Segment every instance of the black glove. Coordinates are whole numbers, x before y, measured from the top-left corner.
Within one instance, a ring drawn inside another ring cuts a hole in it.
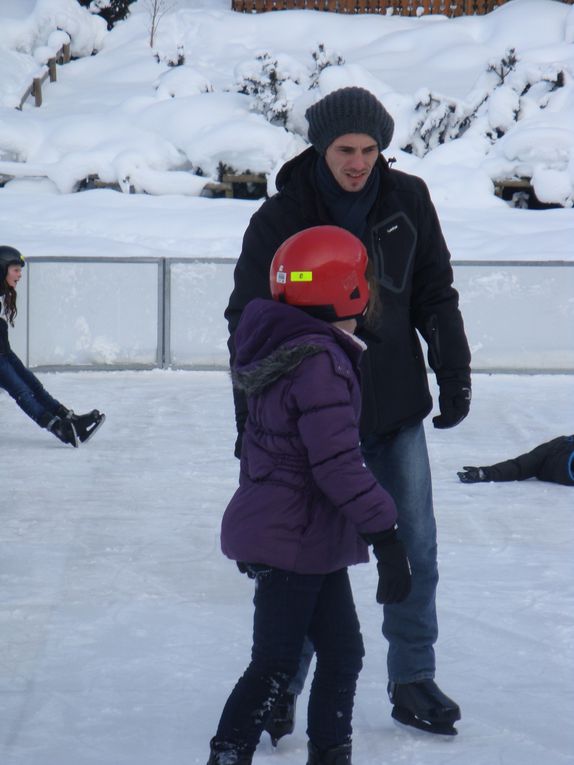
[[[398,539],[395,527],[383,532],[362,535],[366,542],[373,545],[373,552],[377,560],[377,567],[379,578],[376,596],[377,603],[382,604],[400,603],[407,598],[411,589],[411,570],[403,543]]]
[[[468,383],[458,380],[449,380],[439,384],[439,401],[440,415],[433,417],[433,423],[434,427],[440,429],[445,429],[453,427],[460,423],[469,413],[471,398],[471,388]]]
[[[482,467],[464,466],[462,470],[466,472],[456,472],[461,482],[466,483],[487,482],[491,480],[489,473],[488,468]]]
[[[243,431],[242,431],[238,433],[235,443],[234,448],[234,455],[237,459],[241,459],[241,449],[242,445]]]

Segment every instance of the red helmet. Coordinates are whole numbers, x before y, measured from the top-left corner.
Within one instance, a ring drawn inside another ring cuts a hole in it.
[[[276,251],[270,269],[270,286],[273,299],[299,307],[318,318],[328,321],[335,321],[358,317],[364,313],[369,300],[369,289],[366,273],[368,262],[367,252],[362,242],[347,230],[331,225],[311,227],[288,238]]]

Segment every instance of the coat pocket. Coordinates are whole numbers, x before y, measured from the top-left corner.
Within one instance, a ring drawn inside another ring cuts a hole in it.
[[[381,286],[395,293],[402,293],[405,288],[409,274],[412,268],[417,244],[417,232],[410,220],[404,212],[398,212],[374,226],[371,233],[372,239],[372,246],[373,264],[376,278]]]

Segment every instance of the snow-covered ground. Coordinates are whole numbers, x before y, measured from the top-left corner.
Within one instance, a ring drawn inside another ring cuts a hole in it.
[[[454,259],[573,260],[574,222],[574,7],[554,0],[512,0],[487,16],[402,18],[397,16],[337,14],[298,10],[257,14],[231,12],[229,0],[170,0],[162,5],[172,10],[160,21],[153,50],[149,46],[148,0],[133,3],[131,16],[108,33],[104,23],[71,0],[0,0],[0,175],[16,176],[0,190],[1,240],[18,247],[28,256],[197,255],[218,257],[238,255],[246,220],[260,203],[236,201],[236,212],[215,204],[209,213],[197,195],[222,162],[236,170],[267,173],[270,194],[280,165],[307,146],[304,112],[309,104],[336,88],[354,84],[373,90],[395,118],[395,137],[386,155],[396,157],[396,168],[422,176],[429,185]],[[75,60],[58,68],[56,83],[44,83],[42,108],[27,102],[21,112],[14,108],[18,95],[53,48],[61,44],[62,29],[70,38]],[[493,178],[530,175],[541,200],[565,203],[566,208],[546,211],[511,209],[493,194]],[[123,188],[149,192],[130,195],[96,190],[70,194],[80,181],[94,174]],[[267,102],[270,61],[281,82],[276,99]],[[512,48],[519,60],[512,70],[500,64]],[[285,129],[272,110],[279,102],[288,115]],[[238,92],[250,87],[248,79],[260,84],[263,95]],[[473,124],[452,141],[467,116]],[[183,66],[169,66],[183,57]]]
[[[13,765],[203,765],[226,696],[249,659],[252,585],[219,551],[218,534],[221,514],[236,485],[238,464],[231,454],[234,435],[230,382],[225,372],[151,372],[41,374],[47,388],[79,412],[97,406],[107,413],[107,422],[90,443],[75,451],[40,430],[0,392],[3,473],[0,536],[0,763]],[[472,413],[459,427],[448,431],[428,430],[439,531],[441,578],[439,600],[441,633],[438,646],[438,681],[461,704],[463,716],[456,739],[447,740],[395,727],[386,698],[385,646],[380,633],[381,609],[374,601],[376,572],[373,563],[353,568],[352,576],[367,652],[356,701],[354,761],[358,764],[407,763],[411,765],[573,765],[574,655],[573,490],[534,480],[510,484],[462,485],[455,474],[465,464],[485,464],[513,456],[557,435],[573,431],[572,376],[475,376]],[[260,765],[305,763],[305,701],[301,702],[295,735],[283,740],[275,753],[266,737],[255,756]]]

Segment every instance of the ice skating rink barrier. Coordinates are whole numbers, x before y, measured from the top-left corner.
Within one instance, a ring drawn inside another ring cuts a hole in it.
[[[170,368],[193,369],[225,369],[228,365],[226,324],[223,315],[233,283],[234,258],[191,258],[186,260],[157,258],[29,258],[18,290],[19,314],[10,336],[13,349],[31,367],[38,370]],[[529,262],[454,261],[453,266],[461,307],[472,352],[472,366],[475,371],[512,372],[574,372],[574,262],[550,261]]]

